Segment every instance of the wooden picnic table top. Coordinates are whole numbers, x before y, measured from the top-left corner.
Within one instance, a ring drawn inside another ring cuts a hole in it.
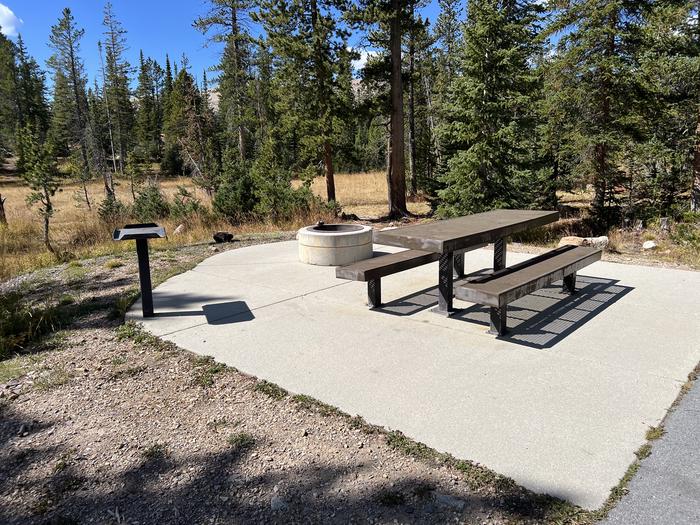
[[[476,244],[491,243],[509,235],[555,222],[559,217],[558,211],[515,210],[499,209],[467,216],[375,232],[374,239],[375,243],[443,254],[470,247]]]

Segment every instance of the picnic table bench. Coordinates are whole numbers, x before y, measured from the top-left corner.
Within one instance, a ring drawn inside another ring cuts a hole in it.
[[[371,309],[381,306],[381,278],[396,273],[434,262],[439,260],[438,281],[438,305],[435,311],[447,316],[454,312],[453,297],[490,307],[490,332],[503,336],[507,329],[507,305],[519,298],[560,279],[564,279],[564,288],[572,294],[575,290],[576,271],[601,258],[601,251],[593,248],[569,246],[557,249],[510,268],[506,268],[506,238],[513,234],[548,224],[558,219],[558,211],[495,210],[452,219],[375,232],[374,241],[379,244],[406,248],[406,251],[381,256],[335,269],[337,278],[368,282],[368,303]],[[486,273],[464,277],[464,253],[488,244],[494,243],[493,269]]]

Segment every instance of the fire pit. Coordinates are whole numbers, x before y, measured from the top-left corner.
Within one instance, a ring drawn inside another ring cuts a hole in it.
[[[350,264],[357,261],[371,258],[373,254],[373,239],[372,228],[367,226],[348,224],[326,224],[320,222],[315,225],[306,227],[299,230],[297,236],[300,261],[308,264],[326,266],[337,266]]]

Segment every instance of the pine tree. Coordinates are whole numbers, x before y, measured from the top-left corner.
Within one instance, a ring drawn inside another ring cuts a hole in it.
[[[60,185],[60,179],[53,155],[47,143],[42,141],[39,135],[31,125],[26,125],[19,136],[23,143],[22,147],[25,157],[25,168],[23,172],[23,178],[31,190],[27,198],[28,206],[37,205],[43,224],[43,239],[48,252],[56,253],[50,241],[50,221],[55,211],[52,200]]]
[[[14,148],[15,133],[17,128],[17,112],[15,94],[16,62],[15,53],[15,48],[13,44],[4,34],[0,32],[0,158],[8,155]]]
[[[243,19],[247,17],[252,4],[251,0],[208,0],[209,10],[207,14],[194,22],[194,27],[207,36],[211,42],[224,44],[224,51],[217,69],[220,73],[219,83],[220,99],[220,112],[225,125],[225,130],[228,134],[236,136],[240,159],[244,162],[248,157],[248,127],[253,118],[248,98],[250,77],[250,48],[251,38],[242,24]]]
[[[78,125],[76,121],[77,115],[74,94],[65,75],[62,70],[59,69],[54,72],[51,117],[49,129],[49,139],[53,152],[59,156],[68,156],[70,152],[70,148],[74,142]]]
[[[349,33],[340,24],[336,14],[346,6],[345,0],[274,0],[261,2],[260,17],[264,24],[273,52],[279,61],[285,61],[284,74],[293,77],[292,83],[301,79],[302,85],[297,85],[293,92],[298,99],[295,105],[303,112],[297,116],[304,131],[304,163],[309,167],[322,166],[326,179],[327,200],[335,202],[334,161],[334,115],[340,107],[337,81],[340,75],[341,55],[346,52],[346,39]]]
[[[624,144],[634,133],[634,125],[629,124],[635,119],[635,79],[640,27],[643,21],[642,15],[650,6],[650,1],[608,0],[573,0],[562,5],[549,31],[563,34],[558,43],[553,63],[553,74],[561,79],[561,99],[572,107],[573,113],[569,116],[576,124],[576,133],[581,139],[577,147],[580,159],[575,170],[592,183],[594,188],[592,211],[597,224],[602,228],[619,220],[619,192],[625,173],[620,169]]]
[[[30,124],[39,134],[43,139],[49,127],[49,110],[46,98],[46,90],[44,74],[37,63],[28,53],[21,35],[17,35],[16,56],[17,61],[15,95],[17,102],[17,110],[18,126],[23,127]]]
[[[65,8],[57,24],[51,27],[50,47],[55,51],[47,63],[54,72],[54,76],[61,75],[65,78],[68,89],[72,96],[72,109],[75,116],[72,120],[71,141],[79,144],[82,175],[85,179],[90,177],[87,138],[87,108],[86,85],[83,63],[80,57],[80,41],[84,34],[84,30],[77,28],[74,18],[69,8]],[[105,178],[105,190],[108,194],[113,193],[113,189]]]
[[[441,214],[449,216],[480,212],[491,208],[527,206],[531,204],[530,190],[533,176],[526,138],[534,132],[533,104],[537,91],[537,76],[529,62],[540,52],[536,41],[538,2],[472,0],[469,4],[468,17],[460,53],[462,75],[453,80],[445,106],[445,123],[441,130],[448,166],[441,180],[445,187],[438,193],[442,201],[438,209]]]
[[[390,118],[387,160],[387,177],[389,217],[402,217],[408,215],[406,204],[405,157],[404,92],[403,73],[402,45],[405,32],[412,19],[411,11],[420,4],[414,1],[404,2],[397,0],[359,0],[351,18],[367,27],[379,29],[374,38],[370,35],[370,41],[384,48],[387,54],[389,94],[389,112]]]
[[[138,85],[136,91],[137,108],[136,115],[135,133],[138,152],[137,156],[146,160],[160,159],[160,122],[157,83],[157,63],[151,59],[145,59],[141,51],[138,80]]]
[[[115,146],[119,159],[119,169],[122,174],[127,157],[132,141],[133,116],[134,112],[130,100],[130,91],[129,84],[130,66],[124,57],[126,50],[126,31],[116,17],[111,3],[107,2],[105,6],[103,24],[105,28],[104,39],[106,74],[103,79],[106,104],[110,109],[114,130],[114,138]]]

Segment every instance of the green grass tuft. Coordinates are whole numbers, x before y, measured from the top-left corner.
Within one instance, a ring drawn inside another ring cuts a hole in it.
[[[170,453],[166,445],[161,443],[154,443],[142,451],[142,456],[147,459],[150,460],[162,459],[168,457]]]
[[[110,260],[109,260],[104,264],[105,268],[110,269],[115,269],[124,266],[123,262],[117,259],[112,259]]]
[[[255,439],[253,435],[243,432],[232,434],[227,438],[228,444],[232,447],[240,450],[245,449],[252,447],[255,443]]]
[[[262,380],[256,383],[254,387],[255,391],[266,395],[271,398],[275,400],[280,400],[284,398],[288,395],[287,391],[275,384]]]
[[[652,441],[656,440],[660,438],[664,435],[665,431],[663,425],[660,425],[656,427],[651,427],[647,430],[646,434],[646,438],[648,441]]]

